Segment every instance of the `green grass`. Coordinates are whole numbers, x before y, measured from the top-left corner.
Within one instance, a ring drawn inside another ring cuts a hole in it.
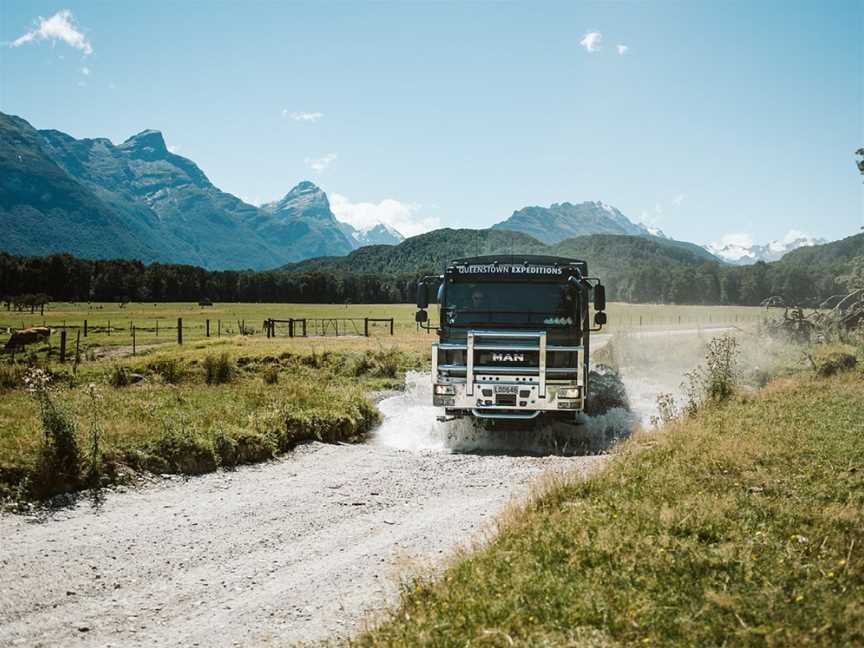
[[[177,318],[183,318],[184,343],[205,340],[206,320],[210,320],[210,337],[239,335],[238,321],[254,331],[254,336],[263,336],[264,319],[337,318],[394,318],[397,337],[418,336],[414,320],[415,306],[408,304],[286,304],[218,303],[210,307],[201,307],[194,303],[129,303],[122,307],[116,303],[51,303],[43,315],[0,310],[0,327],[20,328],[33,325],[82,327],[86,318],[89,327],[88,336],[81,338],[81,347],[84,353],[92,347],[132,346],[132,326],[136,329],[136,346],[159,344],[176,344]],[[710,306],[678,306],[612,303],[608,305],[609,323],[607,330],[747,325],[759,322],[766,314],[765,309],[752,307]],[[389,325],[374,324],[369,332],[376,336],[389,336]],[[78,329],[68,329],[67,348],[73,352]],[[362,321],[356,325],[346,324],[348,334],[362,334]],[[59,342],[59,333],[55,333],[51,340],[56,351]],[[433,306],[429,314],[433,323],[437,317],[437,307]],[[287,335],[287,324],[279,328],[279,336]],[[7,337],[0,334],[0,343],[5,343]],[[100,331],[110,325],[112,332]],[[776,316],[778,311],[769,311],[769,315]],[[311,323],[307,333],[313,334]]]
[[[50,364],[53,380],[52,400],[74,424],[80,449],[90,448],[93,421],[100,428],[101,479],[111,482],[120,476],[123,466],[160,473],[194,474],[271,458],[306,440],[345,441],[361,438],[378,419],[377,411],[366,395],[371,391],[400,385],[404,369],[420,366],[424,356],[410,349],[401,349],[367,338],[326,341],[327,348],[304,341],[249,340],[244,338],[177,347],[140,357],[88,363],[74,377],[69,368]],[[78,468],[80,479],[53,480],[39,468],[46,451],[39,402],[19,384],[0,390],[0,496],[31,500],[89,484],[84,475],[91,465],[85,460]],[[94,414],[89,392],[89,384],[95,384],[102,397]]]
[[[776,381],[757,393],[739,396],[724,406],[704,407],[695,417],[675,422],[659,433],[640,433],[625,445],[606,470],[586,480],[571,478],[552,484],[527,504],[510,510],[500,521],[497,535],[489,544],[458,556],[440,577],[420,578],[405,588],[400,606],[379,627],[353,640],[356,646],[555,646],[864,645],[864,375],[857,369],[821,379],[812,372]]]

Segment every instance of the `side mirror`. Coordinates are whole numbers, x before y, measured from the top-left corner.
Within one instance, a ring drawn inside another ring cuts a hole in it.
[[[598,326],[604,326],[607,322],[607,316],[605,312],[596,312],[594,316],[594,324]]]
[[[606,303],[605,288],[602,284],[598,284],[598,285],[594,287],[594,307],[595,311],[604,311],[606,307]]]
[[[428,307],[428,298],[427,293],[426,286],[422,281],[417,283],[416,302],[417,308],[422,310]]]
[[[428,321],[428,314],[426,310],[418,310],[415,315],[415,322],[420,323],[424,323]]]

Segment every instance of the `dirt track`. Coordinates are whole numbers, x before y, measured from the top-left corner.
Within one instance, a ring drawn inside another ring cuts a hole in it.
[[[458,424],[436,424],[427,374],[410,377],[407,393],[380,403],[386,422],[368,444],[339,446],[311,444],[276,462],[189,479],[167,479],[134,492],[112,493],[95,509],[87,500],[48,516],[0,515],[0,645],[36,646],[218,646],[277,645],[344,637],[397,598],[399,577],[412,574],[412,565],[438,565],[455,547],[484,537],[483,532],[508,501],[523,494],[531,481],[544,471],[565,469],[586,472],[601,465],[605,457],[527,456],[508,444],[512,454],[452,454],[453,435],[462,449],[494,447],[501,439],[473,438]],[[654,370],[632,372],[627,383],[638,418],[646,419],[662,381]],[[670,390],[682,375],[678,369],[669,372]],[[609,340],[597,335],[596,349]]]
[[[0,520],[0,645],[49,646],[192,646],[273,645],[346,636],[366,617],[396,599],[399,574],[410,573],[410,563],[433,564],[458,545],[479,537],[493,516],[543,470],[568,467],[586,471],[604,458],[486,456],[428,451],[406,451],[372,443],[340,446],[312,444],[277,462],[185,480],[173,479],[132,492],[110,494],[97,509],[86,500],[43,519],[4,515]]]

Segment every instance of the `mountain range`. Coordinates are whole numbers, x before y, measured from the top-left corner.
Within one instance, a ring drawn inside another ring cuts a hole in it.
[[[453,237],[451,253],[467,240],[466,254],[470,254],[471,241],[488,241],[502,249],[522,245],[521,251],[551,249],[565,241],[579,240],[584,245],[604,239],[585,239],[597,235],[642,239],[627,244],[657,256],[684,253],[687,260],[744,263],[777,258],[790,249],[821,242],[803,237],[746,249],[740,244],[704,247],[667,238],[662,232],[631,221],[615,207],[602,202],[564,203],[524,207],[488,230],[439,230],[404,241],[400,233],[382,222],[360,230],[335,218],[326,193],[310,181],[299,182],[280,200],[255,207],[214,186],[194,161],[170,152],[160,131],[146,130],[117,145],[105,138],[78,139],[56,130],[36,130],[24,119],[0,113],[0,215],[3,225],[0,251],[27,256],[64,252],[87,258],[135,258],[146,262],[187,263],[211,269],[269,269],[323,256],[322,267],[353,266],[361,259],[375,259],[390,265],[377,247],[398,246],[397,254],[423,261],[423,245],[439,245],[441,237]],[[335,264],[330,257],[343,257],[346,261]],[[514,238],[515,234],[527,235],[525,239]],[[578,249],[571,253],[585,257]],[[302,267],[316,267],[316,261]]]
[[[772,241],[766,244],[756,244],[749,240],[749,237],[728,237],[722,242],[705,245],[705,249],[726,262],[735,265],[748,265],[760,261],[769,262],[779,260],[788,253],[803,247],[808,247],[828,243],[826,239],[815,238],[793,230],[782,239]]]
[[[646,236],[654,235],[643,225],[633,223],[616,208],[601,202],[585,202],[575,205],[568,202],[553,204],[549,207],[530,206],[516,211],[506,220],[493,226],[493,229],[513,230],[524,232],[545,243],[551,244],[573,237],[594,234],[608,234]]]
[[[286,265],[281,269],[293,272],[311,272],[373,274],[387,274],[440,273],[448,261],[454,258],[477,255],[508,254],[534,254],[576,257],[587,261],[591,272],[605,276],[617,274],[631,266],[649,266],[655,269],[685,266],[697,267],[715,259],[701,248],[655,237],[614,234],[596,234],[574,237],[550,244],[546,244],[525,233],[492,228],[484,230],[457,229],[443,228],[407,239],[398,245],[379,245],[363,247],[347,255],[314,258]]]
[[[23,119],[0,113],[0,215],[4,229],[0,249],[15,254],[45,254],[62,251],[89,258],[135,258],[140,260],[192,264],[211,269],[243,268],[268,269],[288,262],[325,254],[345,254],[368,242],[398,242],[402,236],[387,227],[359,231],[335,219],[325,193],[311,182],[300,182],[280,200],[257,208],[214,186],[195,163],[168,150],[161,132],[148,129],[115,146],[109,139],[76,139],[57,130],[36,130]]]

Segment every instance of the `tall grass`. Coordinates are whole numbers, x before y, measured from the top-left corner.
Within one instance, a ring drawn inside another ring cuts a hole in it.
[[[208,348],[112,361],[111,371],[84,371],[75,379],[65,377],[45,399],[34,398],[22,389],[9,390],[0,401],[0,496],[34,498],[111,481],[129,473],[122,466],[151,472],[193,474],[269,459],[305,441],[349,441],[362,438],[379,418],[376,408],[367,400],[365,390],[381,388],[382,381],[397,381],[402,366],[416,366],[418,356],[401,351],[327,351],[314,355],[290,352],[270,356],[272,347],[263,345],[233,361],[227,353],[214,353]],[[108,385],[124,389],[101,389],[99,385]]]
[[[840,646],[864,645],[864,554],[860,551],[864,526],[864,376],[854,369],[823,380],[811,374],[771,384],[759,393],[704,405],[694,416],[673,422],[660,433],[641,433],[628,442],[606,471],[585,480],[575,478],[551,486],[544,494],[502,518],[495,540],[471,553],[460,555],[439,578],[420,578],[405,588],[400,606],[379,627],[354,639],[353,646],[479,645],[514,646],[632,646],[807,645]]]

